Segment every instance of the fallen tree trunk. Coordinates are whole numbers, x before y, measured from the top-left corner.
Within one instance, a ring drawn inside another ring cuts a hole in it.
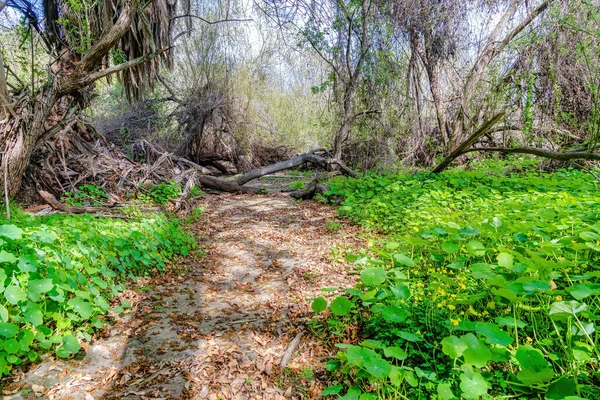
[[[573,151],[561,152],[531,147],[502,148],[496,147],[491,148],[473,148],[463,151],[463,154],[471,152],[491,152],[510,153],[529,154],[552,159],[557,160],[565,161],[578,159],[591,160],[600,160],[600,153],[577,151]]]
[[[463,142],[442,161],[432,172],[435,173],[440,173],[445,169],[457,158],[464,153],[466,149],[467,149],[474,144],[487,132],[504,116],[504,112],[501,112],[483,124],[479,129]]]
[[[48,192],[42,190],[38,192],[42,198],[53,208],[57,210],[65,212],[71,214],[77,214],[92,213],[105,212],[109,209],[102,207],[76,206],[70,206],[63,203],[56,199],[53,195]]]
[[[308,163],[314,163],[326,169],[339,168],[340,172],[353,177],[358,177],[358,174],[350,169],[341,161],[332,159],[328,159],[313,153],[304,153],[288,160],[255,169],[235,178],[227,180],[205,175],[196,177],[201,185],[207,188],[232,193],[250,193],[255,194],[261,191],[255,188],[247,188],[242,185],[266,175],[296,167]]]

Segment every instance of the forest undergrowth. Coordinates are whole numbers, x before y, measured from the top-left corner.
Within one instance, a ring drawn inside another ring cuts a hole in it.
[[[52,353],[61,358],[68,358],[81,350],[80,341],[89,342],[95,332],[131,306],[128,302],[119,300],[119,293],[126,289],[125,282],[162,270],[166,263],[178,256],[186,255],[196,242],[181,228],[181,223],[160,213],[143,214],[133,209],[126,219],[100,218],[90,214],[78,215],[55,214],[43,217],[29,215],[14,208],[11,220],[0,219],[0,375],[7,375],[15,366],[37,361],[41,354]]]
[[[561,169],[553,173],[542,173],[526,165],[503,172],[510,163],[481,164],[474,172],[457,169],[438,175],[427,174],[369,175],[359,179],[337,178],[331,181],[328,196],[341,196],[344,200],[339,210],[341,215],[384,235],[384,239],[372,239],[368,248],[346,257],[355,264],[361,282],[352,288],[338,289],[337,297],[313,299],[312,308],[319,315],[313,322],[313,330],[339,348],[339,353],[325,365],[338,383],[324,390],[323,395],[338,395],[342,399],[465,399],[496,398],[595,399],[600,397],[598,366],[600,354],[596,324],[600,313],[600,195],[596,178],[586,171]],[[343,339],[348,326],[358,327],[362,335],[359,342]]]

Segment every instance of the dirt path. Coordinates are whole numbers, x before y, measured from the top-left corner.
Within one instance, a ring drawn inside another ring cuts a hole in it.
[[[262,196],[230,195],[207,197],[204,205],[206,212],[193,227],[205,254],[188,256],[164,276],[150,280],[141,280],[126,295],[133,306],[128,314],[105,332],[104,337],[94,340],[80,360],[61,361],[48,358],[33,370],[18,377],[15,386],[26,389],[5,398],[18,399],[40,397],[55,399],[263,399],[318,398],[322,389],[322,363],[329,353],[305,328],[305,321],[311,314],[308,298],[321,295],[320,287],[346,287],[354,283],[354,276],[348,274],[349,267],[338,257],[332,257],[331,248],[357,245],[357,228],[345,225],[326,225],[335,219],[335,210],[315,202],[294,203],[286,196]],[[300,331],[306,331],[285,372],[280,370],[279,363],[288,345]]]

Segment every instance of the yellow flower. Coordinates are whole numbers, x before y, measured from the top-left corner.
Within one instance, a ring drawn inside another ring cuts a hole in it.
[[[451,303],[450,305],[449,303],[448,308],[453,311],[454,310],[457,308],[453,305]]]
[[[496,302],[491,301],[493,302],[489,302],[487,305],[488,310],[489,309],[493,309],[491,310],[495,309],[496,304],[494,303]]]
[[[460,320],[461,319],[450,319],[451,325],[453,326],[457,326],[459,324]]]
[[[460,282],[459,287],[464,290],[465,288],[466,290],[466,285],[462,283],[461,284]]]
[[[559,295],[554,298],[558,301],[562,301],[563,300],[562,296]]]

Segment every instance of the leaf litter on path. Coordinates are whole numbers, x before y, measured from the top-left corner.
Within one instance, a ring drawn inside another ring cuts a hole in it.
[[[339,231],[333,234],[327,232],[325,223],[336,220],[334,208],[312,201],[295,203],[285,196],[222,195],[206,197],[203,202],[206,211],[192,228],[205,254],[192,254],[169,268],[165,274],[151,279],[141,279],[123,296],[132,306],[126,315],[120,317],[86,348],[85,356],[66,361],[47,358],[28,372],[13,375],[12,382],[3,388],[6,399],[41,398],[64,399],[319,399],[321,391],[327,384],[322,366],[332,351],[311,335],[304,335],[285,370],[281,372],[279,365],[286,349],[312,316],[308,298],[321,296],[321,287],[350,287],[356,280],[345,260],[331,259],[331,248],[360,246],[359,229],[343,221]]]

